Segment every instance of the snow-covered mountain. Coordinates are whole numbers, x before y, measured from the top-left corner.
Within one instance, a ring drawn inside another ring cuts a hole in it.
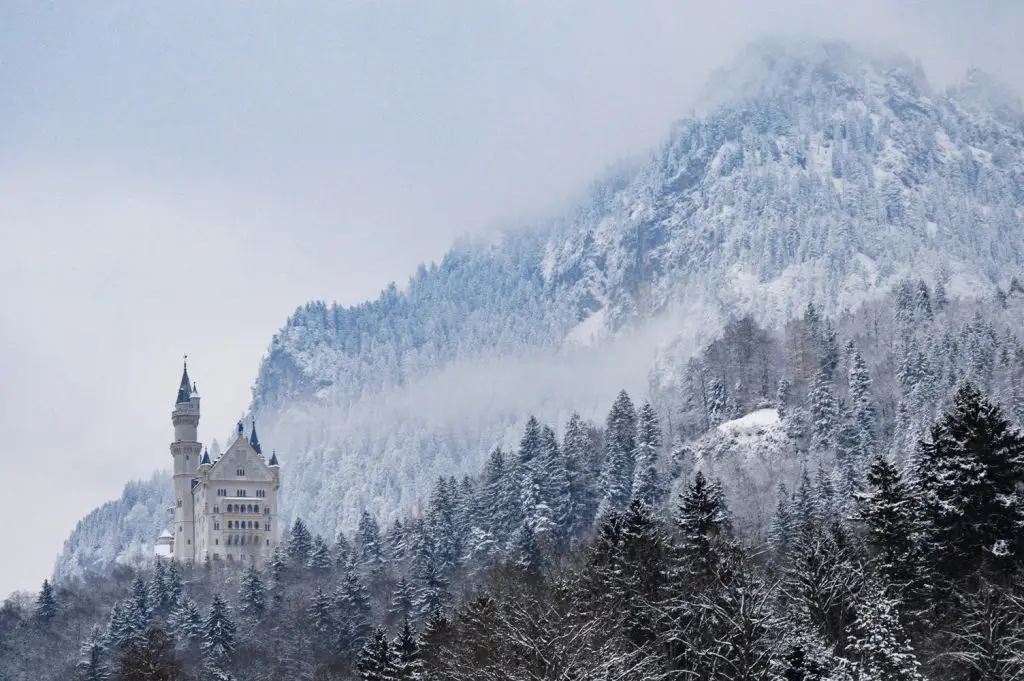
[[[437,476],[478,470],[491,446],[514,438],[529,412],[562,423],[573,408],[597,418],[620,387],[641,395],[720,329],[723,318],[748,312],[769,323],[784,320],[812,300],[826,312],[838,311],[888,290],[910,272],[959,296],[989,292],[1018,272],[1024,247],[1024,119],[1020,103],[981,73],[971,72],[963,84],[937,91],[908,57],[868,54],[844,44],[804,45],[765,43],[752,47],[711,82],[700,113],[680,121],[646,162],[628,166],[596,183],[583,203],[567,215],[528,229],[512,229],[459,243],[437,265],[422,266],[402,289],[392,285],[375,301],[348,308],[314,301],[298,309],[272,341],[254,385],[253,408],[283,463],[284,504],[326,535],[353,525],[360,510],[369,506],[384,521],[423,500]],[[80,523],[58,566],[82,565],[79,536],[100,519]],[[117,534],[121,546],[133,538]]]

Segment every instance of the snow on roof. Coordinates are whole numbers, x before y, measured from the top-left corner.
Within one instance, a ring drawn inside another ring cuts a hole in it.
[[[159,538],[173,538],[173,535],[165,528],[160,535]]]

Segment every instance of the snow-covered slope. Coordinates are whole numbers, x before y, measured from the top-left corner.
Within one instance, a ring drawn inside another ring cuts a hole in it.
[[[436,476],[476,470],[492,444],[512,438],[529,411],[557,423],[574,407],[591,417],[604,413],[619,387],[643,394],[652,369],[665,373],[718,330],[722,318],[746,311],[765,321],[780,321],[813,301],[827,313],[874,296],[907,274],[944,284],[952,296],[990,291],[1017,272],[1024,250],[1024,122],[1020,104],[984,75],[973,71],[963,84],[940,93],[908,57],[865,54],[843,44],[795,45],[768,43],[752,47],[712,81],[702,113],[676,123],[664,144],[643,164],[625,167],[595,185],[586,202],[558,220],[455,246],[438,265],[422,266],[405,288],[389,287],[378,300],[349,308],[317,302],[301,306],[274,338],[254,385],[253,408],[283,460],[284,504],[327,534],[351,525],[364,505],[385,518],[422,500]]]

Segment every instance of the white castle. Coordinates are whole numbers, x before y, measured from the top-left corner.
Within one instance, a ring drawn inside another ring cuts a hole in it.
[[[156,542],[156,554],[172,557],[177,560],[198,562],[223,560],[235,563],[257,563],[269,557],[277,544],[279,533],[277,524],[279,477],[279,465],[275,451],[267,462],[264,458],[253,421],[249,437],[245,436],[243,423],[239,422],[237,432],[222,455],[213,461],[198,440],[197,431],[200,415],[200,398],[195,384],[189,380],[186,361],[172,414],[174,437],[169,449],[173,459],[173,523]]]

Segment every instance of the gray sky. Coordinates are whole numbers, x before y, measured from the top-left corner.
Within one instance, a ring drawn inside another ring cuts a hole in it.
[[[5,527],[12,550],[0,558],[0,596],[16,588],[37,588],[78,517],[119,493],[125,481],[168,465],[169,416],[184,351],[204,397],[203,439],[226,434],[247,403],[258,360],[293,308],[312,298],[354,303],[375,295],[390,279],[403,283],[419,261],[438,259],[454,237],[506,218],[556,209],[617,158],[645,151],[680,117],[709,74],[751,40],[768,33],[890,43],[920,57],[935,81],[950,80],[970,64],[982,65],[1022,91],[1024,4],[1013,0],[862,1],[566,2],[291,2],[57,3],[13,0],[0,4],[0,372],[4,385],[0,414],[6,505],[19,513]]]

